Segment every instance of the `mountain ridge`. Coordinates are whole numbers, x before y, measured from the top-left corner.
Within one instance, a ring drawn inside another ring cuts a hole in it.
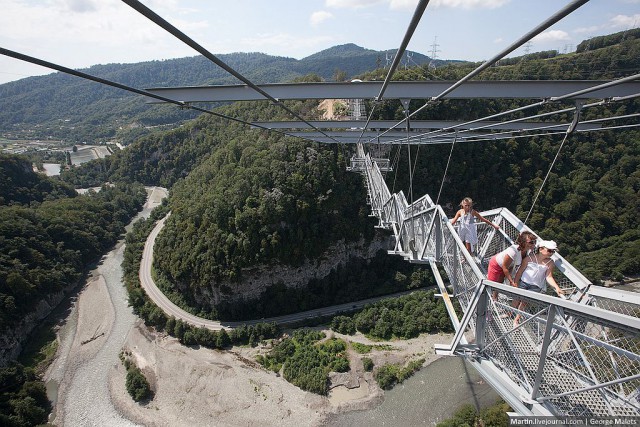
[[[35,139],[63,139],[71,143],[83,141],[98,141],[116,137],[131,141],[139,134],[131,129],[175,123],[194,118],[197,114],[167,106],[149,106],[142,97],[110,87],[59,72],[43,76],[30,77],[0,85],[0,137]],[[325,80],[332,80],[339,73],[347,79],[379,67],[388,51],[375,51],[352,44],[346,44],[327,49],[300,60],[261,53],[235,53],[218,55],[220,59],[250,80],[258,84],[289,82],[314,73]],[[98,64],[78,71],[135,88],[236,84],[241,82],[201,55],[174,59],[148,61],[128,64]],[[410,51],[412,65],[429,63],[430,57]]]

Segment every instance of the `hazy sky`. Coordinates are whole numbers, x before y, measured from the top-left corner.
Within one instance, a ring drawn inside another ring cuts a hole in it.
[[[373,50],[398,49],[414,12],[418,0],[143,0],[144,4],[174,25],[212,53],[257,52],[300,59],[335,45],[351,43]],[[85,68],[95,64],[136,62],[193,56],[197,53],[119,0],[0,0],[0,47],[42,59],[71,68]],[[431,56],[434,51],[439,59],[483,60],[492,57],[567,4],[569,0],[431,0],[407,49]],[[568,17],[556,24],[533,41],[529,51],[556,49],[561,52],[574,50],[577,44],[589,37],[621,31],[640,26],[640,0],[592,0]],[[0,55],[0,83],[40,74],[49,74],[51,70]],[[523,47],[510,56],[524,54]]]

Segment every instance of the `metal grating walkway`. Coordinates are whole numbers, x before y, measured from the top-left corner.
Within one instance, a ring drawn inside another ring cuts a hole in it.
[[[552,258],[556,267],[554,276],[569,298],[563,299],[522,290],[486,280],[485,271],[490,258],[513,243],[519,233],[529,229],[514,215],[505,208],[482,212],[483,216],[499,226],[499,231],[485,224],[478,224],[477,254],[470,256],[442,209],[427,194],[410,205],[402,192],[391,194],[377,165],[359,143],[350,169],[364,174],[373,216],[379,219],[378,227],[390,230],[395,235],[395,246],[389,253],[402,256],[410,262],[430,264],[456,331],[453,341],[449,344],[437,346],[437,353],[466,357],[518,413],[525,415],[584,416],[640,416],[640,295],[596,287],[557,253]],[[511,306],[513,299],[526,301],[526,307],[520,312]],[[516,313],[521,315],[519,326],[512,323]],[[459,302],[461,312],[456,312],[452,300]],[[496,302],[490,297],[496,291],[500,294]]]

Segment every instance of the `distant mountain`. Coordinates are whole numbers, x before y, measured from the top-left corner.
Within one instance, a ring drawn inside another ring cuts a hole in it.
[[[0,85],[0,135],[11,138],[24,137],[45,139],[51,137],[71,142],[104,140],[117,136],[132,139],[140,134],[142,127],[175,123],[195,117],[193,112],[180,110],[172,106],[148,106],[140,96],[62,73],[56,73],[46,76],[32,77]],[[286,82],[313,73],[328,81],[332,80],[338,70],[350,78],[385,65],[387,57],[392,57],[394,51],[376,51],[360,47],[354,44],[345,44],[322,51],[300,60],[257,53],[236,53],[219,55],[220,59],[252,81],[258,83],[273,83]],[[137,88],[213,85],[239,83],[236,79],[204,57],[198,56],[177,59],[126,64],[96,65],[82,71],[89,74]],[[402,62],[413,66],[427,63],[431,60],[426,56],[415,52],[407,52]]]
[[[348,76],[352,77],[374,69],[381,68],[387,65],[387,61],[391,61],[395,54],[395,50],[377,51],[363,48],[354,44],[345,44],[332,47],[307,57],[301,60],[302,63],[327,80],[331,80],[331,78],[337,69],[346,71]],[[428,64],[431,60],[428,56],[418,53],[409,51],[404,53],[401,63],[412,67],[424,64]],[[336,62],[328,61],[328,58],[336,59]]]

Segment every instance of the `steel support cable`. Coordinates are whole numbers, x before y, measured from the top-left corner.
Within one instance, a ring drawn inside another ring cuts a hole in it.
[[[489,119],[538,106],[551,102],[555,102],[582,95],[634,80],[640,79],[640,74],[636,74],[625,78],[615,80],[578,91],[556,97],[554,97],[522,107],[471,121],[434,131],[412,137],[415,138],[419,136],[423,136],[441,132],[445,130],[452,130],[458,127],[470,124],[487,119]],[[565,112],[574,111],[576,107],[572,107],[555,111],[511,120],[469,129],[460,131],[462,133],[490,127],[532,119],[561,113]],[[589,104],[582,105],[582,108],[605,105],[610,102],[617,102],[640,97],[640,94],[629,95],[607,99]]]
[[[408,119],[407,122],[406,130],[407,138],[408,159],[409,181],[409,199],[410,197],[409,204],[412,205],[413,203],[413,178],[411,156],[411,148],[408,142],[409,141],[410,123]],[[408,110],[405,110],[405,114],[409,115],[408,114]]]
[[[492,134],[486,134],[486,136],[470,135],[463,137],[459,135],[457,143],[470,143],[479,142],[498,141],[508,139],[518,139],[545,136],[564,135],[567,131],[553,131],[541,133],[521,135],[513,135],[517,132],[526,132],[530,130],[523,129],[516,131],[511,131],[511,133],[503,136],[496,133]],[[575,132],[579,133],[600,132],[605,131],[627,129],[640,127],[640,123],[611,126],[591,129],[576,129]],[[414,141],[411,145],[429,145],[452,144],[454,137],[445,137],[444,135],[438,138],[429,138],[425,141]],[[397,141],[390,141],[386,142],[380,142],[381,146],[390,145],[398,145]],[[617,118],[613,117],[609,120],[614,120]],[[582,123],[587,123],[591,121],[579,122]],[[596,119],[600,121],[605,119]],[[314,141],[318,143],[323,141]],[[295,137],[297,135],[289,135]]]
[[[467,122],[433,131],[422,134],[412,136],[411,139],[421,139],[424,137],[433,135],[435,137],[442,135],[446,135],[446,131],[454,130],[455,132],[460,134],[489,128],[502,125],[521,122],[532,119],[568,112],[574,111],[576,107],[572,107],[564,109],[515,119],[503,121],[472,128],[458,130],[459,127],[474,123],[474,122],[483,121],[484,118],[477,119]],[[502,132],[499,134],[527,131],[522,129],[520,130],[511,130],[507,132]],[[550,127],[564,126],[564,124],[556,124]],[[463,137],[463,139],[469,138],[473,138],[473,136],[469,137]],[[496,135],[499,133],[494,133],[491,135]],[[497,115],[493,115],[492,118]]]
[[[565,126],[570,127],[572,123],[564,123],[560,124],[555,124],[547,126],[542,126],[534,128],[497,132],[488,134],[486,135],[492,138],[485,138],[476,135],[462,136],[461,138],[466,141],[485,140],[489,139],[494,140],[506,138],[496,138],[496,136],[504,135],[508,138],[517,133],[525,133],[547,129],[551,129]],[[633,113],[623,115],[606,117],[595,119],[580,121],[576,125],[584,124],[599,123],[609,121],[640,117],[640,113]],[[573,111],[577,107],[572,107],[572,108],[544,114],[545,115],[556,114],[569,111]],[[566,132],[566,130],[561,132],[543,133],[534,134],[535,136],[544,135],[553,135]],[[593,104],[583,105],[582,109],[591,106],[601,105],[601,103],[595,103]],[[595,131],[599,129],[589,129],[585,130],[580,130],[580,132],[585,131]],[[484,126],[482,127],[472,129],[475,130],[488,127],[489,126]],[[470,130],[463,130],[459,133],[467,132]],[[510,123],[515,121],[509,121],[500,123]],[[542,115],[532,116],[533,117],[538,117]],[[495,124],[491,124],[490,126],[495,126]],[[415,139],[417,137],[411,137]]]
[[[376,103],[381,101],[388,85],[403,55],[428,4],[430,0],[420,0],[417,6],[411,21],[403,39],[385,79],[378,95],[374,100],[373,106],[358,140],[358,144],[359,144],[372,119],[375,109]],[[408,160],[410,187],[409,187],[411,203],[413,202],[412,175],[411,166],[410,145],[407,145],[409,158]],[[407,142],[409,137],[408,102],[406,107],[407,123]],[[394,182],[393,186],[395,189],[395,179],[397,176],[397,168],[394,178]]]
[[[417,162],[420,150],[420,145],[417,146],[416,154],[414,160],[413,169],[413,173],[415,176],[415,172],[417,167]]]
[[[507,124],[558,114],[575,110],[576,106],[568,108],[529,116],[490,124],[459,131],[462,133]],[[559,98],[564,99],[584,94],[606,88],[615,85],[628,82],[628,79],[633,80],[640,78],[640,74],[628,78],[615,80],[580,91],[580,93],[576,92],[564,95],[555,99],[543,100],[542,104],[557,100]],[[435,131],[430,132],[424,135],[432,134],[446,130],[450,130],[489,118],[493,118],[532,107],[540,106],[540,102],[537,102],[517,109],[504,112],[478,119]],[[596,102],[583,105],[582,108],[586,108],[605,105],[612,102],[618,102],[635,98],[640,97],[640,94],[633,94],[629,95],[609,98]]]
[[[406,32],[391,65],[378,94],[373,101],[373,105],[363,129],[358,140],[358,144],[362,139],[362,137],[368,128],[376,108],[377,103],[381,101],[392,77],[396,70],[409,43],[424,12],[429,4],[429,0],[420,0],[414,12]],[[375,140],[371,139],[368,142]]]
[[[401,150],[401,146],[398,146],[398,149],[395,156],[393,166],[394,175],[394,179],[392,185],[391,193],[395,193],[395,187],[397,176],[398,167],[399,161],[399,155]]]
[[[581,109],[581,104],[577,104],[573,122],[567,130],[565,135],[551,164],[535,196],[530,209],[524,221],[522,221],[526,224],[535,206],[539,196],[546,183],[549,176],[552,170],[569,135],[574,132],[580,117]]]
[[[537,35],[545,30],[588,2],[590,0],[575,0],[527,33],[511,45],[490,59],[486,61],[474,70],[462,78],[438,95],[433,97],[422,106],[408,116],[411,117],[434,103],[438,101],[468,80],[475,76],[527,42]],[[405,118],[386,131],[387,132],[402,124],[407,119]]]
[[[445,90],[441,93],[430,100],[431,103],[436,102],[460,86],[467,81],[475,76],[527,42],[574,11],[588,2],[590,0],[575,0],[527,33],[518,40],[497,54],[492,58],[486,61],[474,70]],[[427,103],[410,115],[414,116],[429,104]]]
[[[461,140],[456,143],[459,143],[465,142],[468,143],[494,141],[509,139],[515,139],[528,138],[542,136],[564,135],[567,131],[560,131],[558,132],[550,132],[527,135],[514,135],[495,138],[472,137],[460,138]],[[633,128],[640,127],[640,123],[632,124],[604,127],[593,129],[576,130],[575,132],[582,133],[607,131]],[[449,144],[453,141],[449,140],[438,140],[431,142],[425,142],[419,145]]]
[[[457,140],[458,135],[457,131],[453,142],[451,146],[451,148],[448,159],[443,176],[441,184],[436,200],[435,205],[438,205],[439,200],[441,193],[442,192],[445,180],[452,156],[453,150]]]
[[[626,100],[635,98],[640,97],[640,93],[636,94],[634,94],[623,96],[613,97],[609,100],[612,101],[616,102],[619,101]]]
[[[205,113],[252,127],[256,127],[264,130],[271,131],[287,136],[297,138],[311,142],[315,141],[299,136],[290,134],[274,129],[259,125],[226,115],[194,106],[184,102],[168,98],[143,90],[135,88],[105,79],[85,73],[50,62],[13,51],[0,47],[0,54],[58,71],[109,86],[152,98],[184,108]]]
[[[399,48],[384,80],[378,95],[374,100],[373,106],[358,141],[359,143],[369,125],[375,110],[376,103],[381,101],[388,85],[399,64],[402,57],[425,10],[430,0],[420,0],[415,10],[411,21]]]
[[[429,0],[421,0],[417,6],[411,21],[399,48],[378,95],[375,99],[377,101],[381,101],[388,85],[389,84],[394,73],[412,37],[429,2]]]
[[[640,73],[623,78],[615,80],[599,85],[574,92],[556,97],[549,98],[550,102],[560,101],[569,98],[571,98],[589,93],[600,89],[604,89],[613,86],[631,81],[640,79]]]
[[[516,130],[497,132],[488,134],[492,136],[505,135],[511,135],[515,133],[524,133],[567,126],[567,127],[571,127],[571,123],[564,123],[560,124],[555,124],[546,126],[542,126],[533,128]],[[608,121],[625,119],[637,117],[640,117],[640,113],[634,113],[625,115],[610,117],[605,117],[597,119],[587,120],[578,122],[577,124],[588,124],[604,122]],[[475,136],[470,136],[467,138],[472,140]]]
[[[458,129],[457,128],[478,122],[495,118],[548,104],[552,99],[546,99],[520,107],[451,126],[417,135],[413,136],[412,139],[421,138],[427,136],[441,133],[445,131]],[[640,79],[640,74],[636,74],[625,78],[615,80],[578,91],[552,98],[554,101],[558,101],[593,92],[630,81]],[[544,113],[513,120],[471,129],[469,131],[502,124],[516,122],[575,110],[575,107],[570,107],[552,112]],[[618,102],[639,97],[640,94],[629,95],[607,99],[589,104],[585,104],[582,108],[605,105],[610,102]],[[391,131],[392,127],[385,132]],[[460,132],[466,132],[465,129]]]
[[[167,21],[137,0],[122,0],[122,1],[159,26],[177,38],[226,71],[269,100],[312,128],[337,143],[339,142],[323,132],[298,114],[287,107],[279,100],[275,98],[225,63]]]

